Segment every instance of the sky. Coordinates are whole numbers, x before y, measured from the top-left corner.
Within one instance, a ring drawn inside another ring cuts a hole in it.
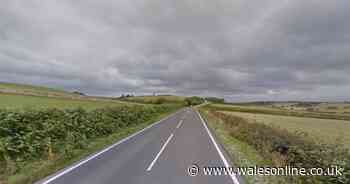
[[[310,100],[339,101],[350,100],[350,0],[344,0],[226,0],[106,0],[2,0],[0,8],[0,81],[42,85],[69,90],[79,90],[91,95],[119,96],[123,93],[144,94],[167,94],[213,96],[223,97],[229,101],[282,100]]]

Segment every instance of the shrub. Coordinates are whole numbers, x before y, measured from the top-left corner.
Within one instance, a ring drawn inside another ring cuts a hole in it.
[[[186,104],[189,106],[194,105],[198,105],[204,103],[204,99],[196,96],[192,96],[194,97],[189,97],[185,99]]]
[[[166,103],[166,99],[164,98],[157,98],[154,102],[154,104],[162,104]]]
[[[161,105],[148,107],[142,106],[127,106],[99,109],[91,111],[87,111],[80,108],[76,109],[64,110],[55,109],[18,111],[12,110],[0,110],[0,174],[9,171],[9,166],[15,165],[15,169],[11,169],[11,172],[16,172],[21,166],[30,161],[44,159],[50,159],[56,154],[66,153],[68,156],[72,150],[85,148],[90,140],[100,137],[109,135],[116,132],[124,127],[139,124],[149,120],[157,114],[168,112],[174,108],[174,106]]]
[[[225,102],[224,98],[211,97],[207,97],[204,99],[210,102],[217,103],[225,103]]]
[[[338,166],[344,169],[343,176],[320,176],[288,177],[287,179],[292,183],[350,183],[350,155],[349,150],[345,149],[342,145],[325,144],[314,140],[309,137],[304,133],[292,133],[278,128],[274,128],[264,124],[254,123],[249,123],[243,118],[225,114],[220,112],[210,112],[214,115],[224,121],[230,135],[252,146],[265,158],[272,161],[273,166],[282,167],[287,166],[309,168],[329,168],[334,166]]]

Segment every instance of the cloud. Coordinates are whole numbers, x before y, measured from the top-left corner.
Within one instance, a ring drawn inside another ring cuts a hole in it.
[[[304,1],[300,0],[237,1],[221,0],[213,1],[181,0],[175,1],[165,0],[137,1],[117,0],[103,0],[99,1],[83,0],[72,1],[6,0],[0,8],[0,76],[2,81],[31,83],[73,90],[78,89],[90,94],[99,95],[117,95],[128,92],[139,94],[150,94],[155,91],[161,93],[173,93],[183,95],[208,95],[223,96],[229,100],[292,100],[296,99],[309,100],[349,100],[348,92],[350,88],[350,27],[346,20],[350,15],[350,2],[346,0],[325,1],[317,0]]]

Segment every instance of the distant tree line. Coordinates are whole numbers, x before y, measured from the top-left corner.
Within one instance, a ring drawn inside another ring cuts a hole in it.
[[[209,102],[216,103],[225,103],[225,102],[224,98],[210,97],[206,97],[205,100]]]
[[[86,94],[82,92],[78,91],[73,91],[73,95],[74,94],[82,96],[86,96]]]
[[[125,98],[134,97],[134,95],[132,94],[123,94],[119,97],[122,99]]]

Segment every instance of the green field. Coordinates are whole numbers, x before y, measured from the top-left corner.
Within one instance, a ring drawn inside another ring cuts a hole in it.
[[[229,112],[221,111],[228,114],[241,117],[246,119],[250,122],[254,122],[261,123],[288,130],[292,132],[296,131],[308,133],[311,136],[317,139],[321,139],[326,142],[333,143],[341,139],[350,149],[350,121],[340,120],[321,119],[311,118],[296,117],[275,115],[259,114],[248,113],[236,112]]]
[[[143,97],[126,101],[122,101],[109,97],[101,97],[81,95],[49,88],[28,85],[4,83],[0,83],[0,130],[2,130],[0,137],[0,183],[18,184],[31,183],[73,163],[74,162],[139,130],[182,107],[178,101],[183,101],[184,98],[172,96],[152,97]],[[62,131],[58,138],[55,133],[49,132],[54,127],[57,129],[52,132]],[[153,105],[154,101],[161,99],[163,105]],[[8,130],[17,131],[15,136]],[[15,141],[21,139],[21,144]],[[135,103],[140,101],[145,104]],[[152,104],[146,104],[149,100]],[[50,126],[50,128],[40,128]],[[69,127],[73,129],[68,131]]]
[[[81,107],[87,109],[94,109],[104,107],[111,107],[123,105],[127,104],[125,103],[120,103],[120,102],[96,100],[95,101],[91,100],[83,100],[63,98],[42,97],[36,96],[15,95],[13,94],[1,94],[0,92],[0,108],[12,109],[17,108],[15,109],[32,108],[61,108],[59,109],[68,108],[74,108]]]
[[[329,119],[346,120],[350,120],[350,114],[340,113],[318,112],[314,111],[298,110],[292,110],[273,107],[270,105],[242,105],[220,104],[210,104],[205,107],[207,108],[215,110],[228,111],[239,112],[243,112],[259,114],[267,114],[276,115],[291,116],[304,117],[308,117],[324,119]]]
[[[237,167],[255,165],[270,167],[282,167],[286,166],[299,167],[316,167],[325,168],[334,165],[344,168],[344,177],[347,178],[350,154],[349,149],[349,136],[347,135],[350,129],[348,121],[331,120],[310,118],[258,114],[227,111],[217,111],[212,108],[202,108],[201,112],[227,152],[231,157],[233,162]],[[347,180],[336,176],[326,175],[320,176],[309,176],[305,177],[291,176],[282,177],[278,176],[269,178],[263,177],[264,178],[257,177],[245,176],[247,183],[332,183],[348,183]],[[311,136],[307,136],[303,133],[295,133],[295,131],[308,132]],[[337,141],[339,136],[346,140],[342,142]]]
[[[329,143],[334,143],[339,141],[338,139],[342,140],[350,149],[350,134],[347,132],[350,132],[350,122],[347,115],[341,114],[337,114],[321,113],[291,110],[282,109],[278,109],[270,106],[244,105],[234,105],[216,104],[212,104],[206,107],[208,108],[219,111],[232,115],[244,118],[250,122],[254,122],[261,123],[288,130],[288,131],[293,132],[297,131],[306,133],[312,137],[318,139],[322,140]],[[327,108],[326,104],[319,104],[318,107]],[[284,108],[288,104],[283,104]],[[339,104],[338,108],[342,107]],[[328,102],[328,107],[330,104]]]
[[[29,85],[25,84],[21,84],[7,83],[0,82],[0,92],[5,93],[17,94],[32,95],[42,96],[63,97],[67,97],[71,98],[78,97],[81,96],[73,93],[67,92],[63,90],[55,89],[45,87]]]

